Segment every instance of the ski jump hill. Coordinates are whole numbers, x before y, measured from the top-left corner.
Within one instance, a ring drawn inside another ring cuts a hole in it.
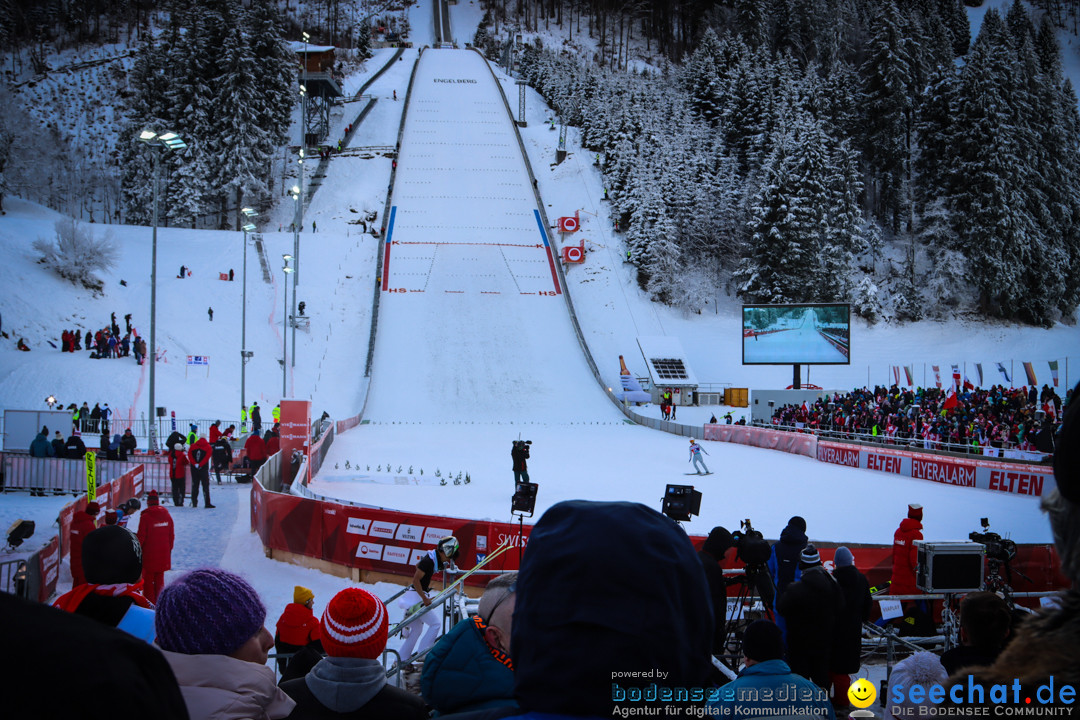
[[[513,487],[510,454],[512,439],[534,440],[528,471],[539,485],[535,515],[563,499],[635,501],[659,509],[666,484],[693,484],[704,493],[700,515],[684,526],[693,535],[706,535],[715,524],[734,528],[747,516],[770,538],[796,513],[807,519],[812,539],[871,544],[884,557],[908,502],[926,505],[929,534],[953,540],[965,539],[982,515],[1000,519],[1002,529],[1021,542],[1049,542],[1049,532],[1036,498],[989,492],[824,463],[810,457],[732,443],[706,443],[709,477],[687,477],[687,437],[653,430],[628,420],[597,380],[588,355],[579,342],[551,238],[509,108],[488,62],[476,51],[441,48],[422,51],[410,84],[379,258],[378,320],[361,426],[338,434],[305,492],[314,498],[352,505],[358,529],[370,521],[365,512],[399,515],[359,547],[367,552],[382,552],[382,542],[396,532],[453,518],[468,523],[509,522]],[[971,507],[970,513],[943,512],[950,507]],[[863,500],[872,504],[874,512],[860,511]],[[446,483],[465,474],[473,481]],[[817,329],[806,329],[826,346]]]
[[[494,77],[480,54],[467,50],[426,50],[420,57],[412,83],[382,253],[379,323],[369,393],[363,417],[372,422],[514,422],[536,417],[558,422],[587,422],[621,417],[592,377],[569,318],[552,248],[512,123]],[[572,387],[574,402],[552,389]]]

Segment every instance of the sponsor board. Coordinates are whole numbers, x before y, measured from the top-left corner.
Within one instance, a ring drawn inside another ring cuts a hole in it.
[[[976,459],[952,458],[885,448],[868,448],[819,440],[817,447],[817,459],[822,462],[876,471],[951,485],[1039,497],[1049,481],[1052,487],[1053,472],[1048,468],[1044,471],[1033,467]]]
[[[347,522],[346,533],[367,535],[369,532],[372,521],[369,519],[354,517],[350,517]]]
[[[368,560],[382,560],[383,550],[383,545],[375,543],[365,542],[359,542],[356,552],[356,557]]]
[[[399,525],[394,540],[418,543],[422,542],[423,534],[425,529],[424,526],[405,524]]]
[[[453,534],[453,530],[446,528],[428,527],[425,529],[422,542],[427,545],[434,545],[442,538]]]
[[[398,523],[382,521],[373,521],[369,533],[371,536],[380,537],[388,539],[394,539]]]
[[[387,545],[383,550],[382,560],[386,562],[391,562],[401,564],[409,564],[410,556],[410,549],[403,547]]]

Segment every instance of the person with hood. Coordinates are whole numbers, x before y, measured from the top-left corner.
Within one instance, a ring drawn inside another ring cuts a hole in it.
[[[425,609],[432,603],[429,594],[433,575],[453,566],[453,560],[457,558],[460,550],[459,543],[456,537],[450,535],[439,539],[434,549],[427,551],[416,564],[411,588],[399,598],[399,607],[407,611],[421,604]],[[401,662],[406,663],[410,660],[419,641],[418,652],[422,654],[433,645],[439,632],[441,613],[435,612],[426,612],[420,619],[424,629],[422,638],[420,628],[415,623],[405,628],[402,634],[405,639],[399,650]]]
[[[67,459],[83,460],[86,453],[86,447],[80,436],[74,430],[67,441],[65,450]]]
[[[280,656],[284,654],[294,654],[306,647],[311,646],[319,652],[323,652],[321,641],[321,629],[319,621],[313,613],[314,593],[308,588],[297,585],[294,589],[293,602],[288,604],[277,621],[274,639],[275,651],[278,656],[277,664],[280,674],[285,678],[289,665],[289,660]]]
[[[96,517],[100,510],[99,504],[94,501],[86,502],[86,506],[83,511],[74,513],[69,530],[69,560],[73,586],[76,587],[87,582],[83,573],[82,555],[83,545],[87,536],[97,528]]]
[[[380,659],[387,643],[388,613],[382,601],[368,591],[358,588],[346,588],[337,593],[327,605],[322,617],[324,658],[317,663],[306,676],[282,682],[281,688],[296,704],[290,720],[321,720],[335,718],[352,718],[408,720],[422,720],[429,717],[424,702],[414,694],[386,683],[386,671]]]
[[[54,456],[54,449],[48,438],[48,428],[44,426],[31,443],[29,450],[30,457],[45,458]]]
[[[60,431],[56,431],[51,443],[53,450],[53,456],[59,458],[64,458],[66,455],[66,443]]]
[[[1054,606],[1043,608],[1018,626],[1011,640],[990,667],[961,669],[948,680],[950,685],[974,683],[988,689],[995,684],[1007,684],[1011,691],[1018,682],[1020,698],[1046,696],[1041,688],[1052,682],[1056,688],[1080,686],[1080,664],[1076,660],[1076,649],[1080,643],[1080,508],[1080,403],[1076,399],[1080,387],[1078,383],[1065,410],[1054,459],[1054,472],[1056,487],[1042,496],[1041,506],[1047,513],[1062,573],[1071,583],[1071,588],[1060,594]],[[1045,707],[1075,707],[1075,700],[1057,691]],[[986,691],[982,705],[992,705],[990,693]]]
[[[245,443],[244,448],[252,477],[256,474],[267,458],[265,443],[258,432],[252,432]]]
[[[800,561],[801,578],[788,586],[777,604],[777,609],[787,623],[787,658],[791,670],[814,682],[817,686],[827,691],[830,686],[829,670],[831,666],[831,654],[837,616],[843,606],[844,598],[839,586],[822,565],[819,553],[813,544],[807,544],[802,553]]]
[[[515,695],[522,712],[509,717],[533,717],[537,714],[610,717],[628,707],[626,692],[647,691],[654,685],[659,694],[670,688],[707,688],[712,668],[713,611],[704,572],[687,535],[674,521],[639,503],[573,500],[553,504],[533,527],[518,577],[511,641],[515,678]],[[643,679],[634,675],[648,668],[664,668],[665,678]],[[599,573],[596,558],[604,558],[603,571]],[[636,708],[652,704],[645,701],[632,703]],[[697,704],[704,707],[705,696]]]
[[[854,556],[848,548],[841,546],[835,550],[833,560],[834,566],[833,577],[839,587],[844,598],[843,606],[838,609],[833,637],[829,671],[832,687],[832,703],[838,713],[846,710],[849,704],[848,693],[851,675],[858,673],[861,667],[862,639],[862,624],[870,618],[873,602],[867,578],[856,568]]]
[[[210,503],[209,482],[210,463],[212,452],[212,448],[205,437],[199,437],[191,446],[188,453],[191,469],[191,501],[193,507],[198,507],[198,491],[201,483],[203,491],[204,507],[211,509],[217,507]]]
[[[156,490],[151,490],[147,496],[147,508],[141,512],[137,536],[143,551],[143,566],[144,594],[152,602],[156,602],[164,583],[164,572],[171,569],[171,554],[175,538],[173,521],[166,508],[160,505],[159,497]]]
[[[265,664],[274,641],[265,627],[266,610],[256,590],[240,576],[219,568],[199,568],[179,577],[162,590],[155,612],[156,643],[161,649],[177,680],[189,714],[193,718],[277,720],[288,717],[297,704],[276,685],[274,671]]]
[[[921,504],[908,504],[907,516],[900,524],[894,535],[892,550],[892,568],[889,593],[895,595],[916,595],[921,593],[916,584],[917,550],[914,541],[923,539],[922,528],[923,508]]]
[[[795,674],[784,660],[784,642],[780,628],[768,620],[756,620],[744,629],[742,645],[744,665],[737,679],[718,689],[718,699],[709,703],[713,717],[725,718],[779,716],[823,717],[833,720],[837,717],[824,691],[802,676]]]
[[[81,556],[82,570],[85,574],[85,581],[57,599],[53,606],[66,611],[86,616],[124,631],[149,643],[154,641],[154,624],[152,604],[141,592],[140,579],[143,564],[141,546],[136,536],[125,528],[115,524],[101,527],[86,535]]]
[[[209,442],[212,446],[221,435],[220,420],[215,420],[211,425],[209,431]]]
[[[806,520],[800,516],[792,516],[781,533],[779,540],[773,544],[770,557],[767,566],[775,585],[777,599],[782,595],[787,586],[799,578],[799,563],[803,549],[807,546],[808,539],[806,532]]]
[[[516,601],[517,572],[508,572],[496,577],[489,582],[480,601],[476,615],[461,621],[437,642],[425,658],[420,686],[423,699],[441,715],[515,706],[513,665],[510,654],[510,640],[512,632],[512,618]]]
[[[186,488],[186,474],[189,461],[185,452],[183,443],[179,442],[174,444],[168,454],[169,473],[174,507],[183,507],[184,499]]]
[[[113,435],[112,439],[108,447],[108,458],[126,462],[127,458],[126,450],[123,446],[121,440],[121,435],[117,433]]]
[[[716,526],[710,532],[697,556],[704,570],[711,598],[714,615],[714,628],[713,653],[719,653],[725,642],[727,601],[727,581],[723,574],[724,557],[728,549],[734,546],[734,542],[731,533],[721,526]]]

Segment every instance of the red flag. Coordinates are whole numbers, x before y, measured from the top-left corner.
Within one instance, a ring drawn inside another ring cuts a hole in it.
[[[943,404],[943,409],[950,410],[957,407],[959,403],[956,394],[954,390],[952,393],[951,391]]]
[[[970,382],[966,376],[963,382],[963,390],[974,390],[975,388],[974,384]]]

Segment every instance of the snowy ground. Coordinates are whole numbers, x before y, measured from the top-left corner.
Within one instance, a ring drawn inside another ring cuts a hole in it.
[[[542,238],[528,211],[533,198],[500,100],[473,52],[429,49],[418,74],[393,199],[401,214],[397,240],[437,244],[393,247],[388,279],[416,288],[422,277],[430,292],[383,294],[370,395],[364,373],[376,281],[381,275],[385,246],[352,223],[374,209],[381,225],[392,160],[377,154],[345,153],[330,162],[306,214],[301,238],[299,299],[306,302],[311,329],[296,333],[296,366],[285,373],[288,396],[313,399],[313,411],[343,418],[362,411],[371,422],[339,436],[313,489],[375,505],[457,516],[509,520],[511,439],[533,439],[532,480],[540,482],[539,511],[563,498],[633,499],[658,508],[665,483],[695,484],[704,494],[701,517],[686,526],[694,534],[747,517],[772,538],[796,512],[806,517],[812,539],[887,544],[909,501],[925,505],[927,538],[961,540],[987,515],[997,530],[1025,543],[1051,540],[1035,500],[843,468],[756,448],[705,443],[711,477],[688,477],[687,440],[631,425],[611,405],[586,368],[560,297],[511,294],[523,282],[531,291],[553,282],[541,249],[517,247]],[[564,242],[586,246],[586,263],[567,268],[568,288],[589,346],[606,384],[617,388],[620,354],[638,377],[646,373],[635,338],[668,334],[679,339],[699,380],[773,390],[791,382],[791,366],[742,366],[740,304],[724,297],[706,313],[691,316],[648,302],[641,294],[607,215],[600,174],[571,127],[566,162],[554,164],[557,135],[544,123],[551,111],[528,89],[523,139],[550,222],[579,210],[583,228]],[[127,359],[97,361],[53,349],[63,328],[95,329],[130,311],[139,330],[148,330],[150,228],[92,226],[114,236],[123,253],[101,296],[78,290],[42,270],[29,247],[34,238],[52,235],[53,212],[7,197],[0,223],[0,314],[9,339],[0,341],[0,408],[39,408],[50,393],[67,402],[109,402],[126,419],[148,412],[147,368]],[[156,401],[180,417],[236,419],[239,407],[242,234],[165,228],[159,231],[158,343],[166,359],[157,366]],[[903,326],[854,324],[851,366],[810,367],[802,380],[837,389],[891,381],[891,365],[914,365],[918,384],[933,383],[932,365],[961,364],[974,380],[974,363],[983,363],[986,385],[1000,380],[992,363],[1001,362],[1024,382],[1020,362],[1033,361],[1041,383],[1050,382],[1048,360],[1063,361],[1060,391],[1080,377],[1080,335],[1074,325],[1040,329],[956,320]],[[173,573],[200,565],[221,565],[249,576],[270,607],[271,624],[298,583],[314,589],[317,609],[346,581],[267,560],[249,527],[246,486],[213,487],[215,509],[171,508],[178,525]],[[268,281],[253,248],[248,249],[247,346],[256,353],[247,370],[247,398],[270,408],[282,397],[282,254],[292,250],[292,204],[287,196],[259,223],[267,249]],[[352,148],[395,144],[416,47],[367,90],[380,100],[351,140]],[[19,516],[38,518],[36,541],[46,539],[60,502],[9,494],[0,497],[0,528]],[[378,465],[467,474],[469,486],[422,484],[405,487],[378,482]],[[451,8],[455,38],[470,40],[479,10],[463,3]],[[724,408],[679,408],[678,421],[699,424]],[[345,84],[356,89],[390,56],[383,51]],[[333,139],[361,107],[353,102],[334,115]],[[427,6],[413,9],[414,43],[424,45],[424,23]],[[514,80],[495,70],[516,114]],[[188,354],[209,355],[210,368],[187,369]],[[469,147],[471,133],[492,133],[485,148]],[[26,337],[32,353],[15,351],[17,337]],[[194,271],[189,279],[174,277],[181,263]],[[475,83],[434,83],[435,79],[476,79]],[[346,459],[368,478],[343,471]],[[237,281],[217,280],[232,267]],[[440,192],[418,190],[427,182]]]

